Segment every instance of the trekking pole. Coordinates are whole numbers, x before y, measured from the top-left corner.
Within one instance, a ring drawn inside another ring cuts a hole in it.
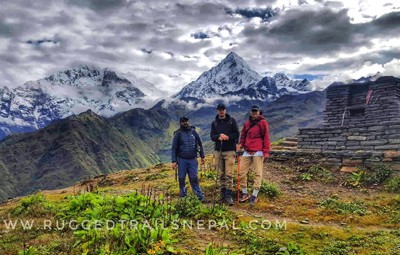
[[[220,164],[218,167],[217,163],[216,166],[216,194],[218,194],[219,188],[218,181],[220,176],[219,175],[219,166],[220,166],[222,168],[223,159],[222,158],[222,151],[223,141],[221,140],[220,144],[220,148],[219,152],[220,162],[218,164]]]
[[[239,150],[237,153],[238,169],[238,177],[237,192],[237,198],[239,204],[240,202],[240,164],[241,156]]]

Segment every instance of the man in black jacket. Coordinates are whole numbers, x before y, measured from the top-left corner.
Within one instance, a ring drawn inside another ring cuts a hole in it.
[[[226,112],[226,108],[224,104],[218,104],[217,109],[217,115],[211,125],[211,130],[210,134],[211,140],[215,142],[214,153],[216,162],[217,172],[221,174],[219,177],[221,185],[221,202],[230,205],[235,204],[232,198],[233,176],[235,159],[236,147],[239,137],[239,129],[236,120],[228,114]]]
[[[186,175],[188,175],[191,186],[193,191],[199,199],[199,201],[206,202],[204,195],[199,184],[197,154],[199,149],[201,159],[201,163],[204,164],[205,156],[203,147],[202,142],[198,134],[195,130],[195,128],[189,125],[189,119],[186,117],[181,117],[180,120],[180,128],[174,134],[172,149],[172,158],[173,168],[178,168],[178,174],[180,193],[180,197],[184,197],[187,195],[186,186],[185,188]]]

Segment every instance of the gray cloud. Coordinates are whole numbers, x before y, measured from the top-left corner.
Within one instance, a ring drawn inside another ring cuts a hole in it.
[[[278,51],[289,52],[301,55],[325,55],[334,53],[341,50],[346,50],[353,49],[362,45],[368,45],[369,39],[363,36],[361,37],[357,36],[357,29],[351,24],[346,10],[335,12],[328,8],[324,8],[319,10],[313,10],[307,9],[303,10],[290,10],[274,19],[271,23],[257,28],[249,26],[243,31],[243,35],[247,38],[247,42],[253,44],[262,50],[270,52]]]
[[[359,68],[366,62],[377,63],[375,64],[383,65],[395,59],[400,59],[400,49],[395,49],[391,50],[383,50],[375,52],[360,55],[355,57],[342,59],[322,64],[314,65],[309,64],[303,65],[300,69],[305,72],[324,73],[328,74],[330,72],[341,72],[346,70],[350,70]]]
[[[83,0],[85,1],[77,0],[69,0],[68,2],[72,4],[74,4],[80,7],[87,7],[92,9],[95,11],[100,11],[100,12],[118,9],[129,4],[129,1],[125,0]]]
[[[371,39],[391,38],[399,32],[399,13],[389,13],[365,24],[353,24],[347,12],[339,1],[321,1],[320,7],[301,6],[289,8],[270,18],[268,6],[272,6],[277,1],[208,0],[204,1],[178,0],[169,1],[159,0],[116,0],[95,0],[81,1],[75,0],[41,1],[16,0],[3,2],[0,12],[0,85],[7,84],[13,86],[20,85],[29,80],[39,79],[54,72],[66,69],[81,64],[91,64],[102,67],[107,67],[124,72],[132,71],[172,93],[218,62],[231,51],[235,51],[249,62],[250,66],[261,73],[280,70],[282,65],[301,62],[302,57],[328,57],[335,58],[338,53],[352,52],[362,46],[367,47],[371,44]],[[398,52],[389,49],[356,57],[357,64],[366,61],[384,63],[394,57],[398,58]],[[326,73],[329,68],[339,70],[341,66],[353,67],[350,62],[332,60],[332,63],[321,65],[299,65],[298,72],[305,71]],[[264,22],[257,24],[258,20],[253,17],[261,18]]]
[[[289,10],[275,18],[270,24],[266,24],[257,28],[249,25],[244,29],[243,34],[248,44],[255,45],[260,50],[270,52],[289,52],[303,56],[334,56],[339,53],[344,52],[352,52],[356,49],[363,46],[368,48],[371,44],[371,39],[378,38],[392,37],[393,33],[400,33],[400,17],[399,13],[389,13],[370,22],[361,24],[355,24],[351,23],[346,8],[336,12],[326,7],[315,9],[301,8]]]

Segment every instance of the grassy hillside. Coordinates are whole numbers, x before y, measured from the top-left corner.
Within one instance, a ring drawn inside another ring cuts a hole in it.
[[[319,254],[323,255],[334,254],[400,254],[400,232],[400,174],[380,166],[372,166],[353,174],[332,171],[319,165],[313,165],[297,160],[282,163],[271,161],[265,166],[264,179],[259,202],[254,208],[247,204],[237,204],[228,208],[216,204],[216,184],[212,157],[207,157],[206,165],[201,167],[200,176],[202,186],[210,203],[205,205],[201,204],[194,198],[179,199],[174,173],[169,164],[160,164],[147,168],[124,171],[95,178],[61,190],[46,191],[27,197],[10,201],[0,206],[0,254]],[[78,223],[122,219],[143,222],[147,220],[154,227],[134,231],[126,225],[119,224],[108,230],[104,226],[72,229],[44,229],[42,222],[47,219],[71,221],[76,219]],[[20,227],[10,229],[9,220],[35,220],[31,231]],[[166,224],[164,229],[156,219],[161,220]],[[196,224],[189,227],[190,222]]]
[[[15,196],[33,192],[39,189],[53,189],[71,185],[77,181],[88,177],[120,170],[147,166],[157,163],[161,160],[157,155],[158,147],[157,143],[168,128],[169,120],[157,111],[150,112],[139,109],[134,109],[111,119],[107,119],[99,116],[90,111],[55,122],[43,129],[30,133],[13,135],[8,137],[0,143],[0,174],[5,177],[0,179],[0,201]],[[138,122],[143,126],[136,126]]]

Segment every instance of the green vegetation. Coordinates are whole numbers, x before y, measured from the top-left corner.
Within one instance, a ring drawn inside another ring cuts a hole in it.
[[[312,165],[308,170],[308,175],[309,173],[312,177],[313,178],[317,179],[322,182],[325,183],[330,183],[334,182],[335,179],[334,176],[331,171],[324,167],[320,165]]]
[[[278,146],[282,144],[284,141],[285,143],[285,139],[280,139],[271,143],[271,146]]]
[[[321,206],[327,209],[331,209],[340,214],[349,214],[366,215],[367,213],[366,207],[363,203],[359,201],[353,202],[340,202],[337,197],[333,196],[329,198],[324,200],[320,203]]]
[[[263,194],[270,198],[275,198],[281,195],[281,191],[278,185],[274,183],[272,183],[266,182],[265,179],[262,183],[260,190],[261,194]]]
[[[373,165],[367,168],[365,167],[359,167],[357,172],[353,172],[348,178],[347,182],[345,183],[348,184],[354,187],[367,186],[385,183],[389,180],[393,173],[393,170],[385,165],[377,164],[378,165]]]
[[[77,186],[64,190],[40,193],[0,206],[0,253],[5,255],[18,254],[64,255],[93,254],[206,254],[229,255],[242,254],[251,255],[314,254],[318,255],[333,254],[355,254],[360,255],[399,254],[400,233],[397,229],[400,222],[400,197],[382,191],[378,185],[357,189],[339,185],[350,174],[336,173],[317,165],[306,165],[301,169],[282,170],[285,166],[280,163],[269,162],[266,177],[269,182],[263,181],[258,203],[253,207],[246,203],[228,207],[217,204],[218,198],[214,195],[217,189],[213,173],[211,157],[207,157],[203,172],[201,184],[210,203],[203,204],[189,191],[190,195],[184,198],[178,198],[178,184],[174,178],[174,172],[168,164],[160,164],[147,168],[121,172],[90,180],[94,187],[94,192],[87,192],[84,186]],[[2,220],[35,220],[34,229],[25,231],[22,227],[8,231]],[[74,230],[68,227],[47,229],[40,228],[40,221],[45,219],[63,222],[76,221]],[[312,179],[299,185],[294,181],[299,181],[299,172],[312,175]],[[396,182],[397,178],[391,175],[381,185],[388,189],[390,181]],[[203,229],[196,229],[196,221],[203,221]],[[134,218],[133,229],[129,224]],[[331,177],[335,182],[327,182]],[[109,223],[105,220],[110,220],[116,224]],[[343,179],[337,181],[338,176]],[[96,180],[100,183],[96,186]]]
[[[388,181],[386,186],[384,187],[389,191],[395,193],[400,193],[400,176],[397,176],[393,178]]]
[[[164,173],[153,173],[155,174],[150,174],[145,177],[145,181],[150,181],[154,180],[161,179],[168,177],[168,174]]]

